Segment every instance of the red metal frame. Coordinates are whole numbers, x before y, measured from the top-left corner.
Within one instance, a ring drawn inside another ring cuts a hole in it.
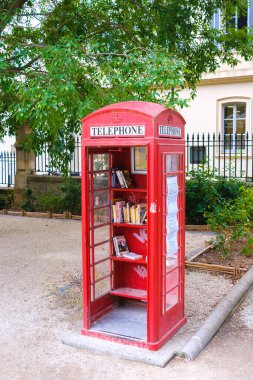
[[[82,334],[154,350],[159,349],[186,321],[184,313],[184,257],[185,253],[184,224],[185,205],[184,200],[185,186],[184,157],[185,153],[184,128],[185,122],[181,115],[175,111],[156,104],[144,102],[125,102],[104,107],[83,119],[82,160],[82,206],[83,264],[84,324]],[[147,338],[143,340],[97,331],[93,328],[94,322],[107,313],[121,300],[132,299],[147,304]],[[146,225],[137,226],[111,222],[111,214],[108,220],[103,220],[99,227],[94,228],[94,216],[100,215],[98,210],[111,209],[111,201],[118,196],[127,199],[134,197],[141,201],[146,195],[148,216]],[[178,248],[176,265],[166,268],[166,212],[167,176],[175,176],[178,186],[177,207],[178,228],[177,237]],[[146,146],[148,155],[147,175],[132,174],[137,187],[133,189],[111,189],[111,168],[117,166],[130,169],[130,149],[135,146]],[[112,236],[125,234],[130,250],[143,254],[145,258],[134,261],[115,257],[113,253]],[[97,246],[105,257],[99,259],[95,258],[94,238],[98,232],[102,233],[107,227],[110,234],[105,241],[110,242],[110,249],[106,258],[103,243]],[[98,154],[108,155],[108,167],[94,171],[94,157],[98,161]],[[166,171],[166,155],[172,156],[175,160],[179,157],[179,167],[172,171]],[[97,173],[106,179],[108,173],[108,184],[94,190],[93,178]],[[172,289],[178,289],[178,301],[171,307],[166,306],[166,299],[170,300]],[[109,285],[109,289],[102,291],[100,296],[96,298],[96,286]],[[101,264],[103,274],[97,274],[96,269]],[[123,135],[137,131],[143,135]],[[99,193],[105,205],[99,206]],[[108,202],[101,196],[108,192]],[[137,275],[138,270],[144,273],[142,277]],[[139,242],[134,237],[139,234]],[[145,244],[145,234],[147,234],[147,241]],[[119,131],[124,134],[119,136]],[[166,283],[166,273],[168,278]]]

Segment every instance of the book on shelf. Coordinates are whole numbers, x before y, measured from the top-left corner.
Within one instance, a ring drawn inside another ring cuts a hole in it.
[[[139,254],[137,254],[133,252],[126,252],[121,255],[124,257],[132,260],[143,259],[143,256]]]
[[[125,170],[122,170],[123,175],[128,188],[132,188],[133,186],[133,180],[128,169],[123,169]]]
[[[147,210],[145,210],[145,211],[141,216],[140,224],[144,224],[147,223]]]
[[[125,183],[123,174],[121,170],[117,170],[116,173],[117,174],[118,180],[120,184],[121,188],[125,188],[127,187]]]
[[[118,257],[122,257],[123,255],[124,254],[129,253],[129,250],[127,245],[125,236],[123,235],[117,235],[119,236],[114,236],[113,239],[114,247],[116,256]]]
[[[115,223],[123,223],[124,221],[124,216],[123,209],[125,205],[125,201],[117,201],[115,204],[115,220],[114,218]]]
[[[119,257],[123,257],[132,260],[142,259],[143,257],[142,255],[132,252],[129,251],[127,244],[126,239],[124,235],[113,236],[113,242],[116,256]]]
[[[112,188],[117,188],[121,187],[118,179],[117,172],[118,169],[116,168],[112,168],[111,171],[111,184]]]
[[[133,187],[133,182],[129,172],[130,171],[126,169],[124,170],[120,170],[117,168],[112,168],[111,171],[111,184],[112,188],[126,188]]]
[[[139,203],[138,205],[137,203],[136,214],[136,223],[139,224],[143,224],[145,221],[147,213],[147,204],[145,203]]]

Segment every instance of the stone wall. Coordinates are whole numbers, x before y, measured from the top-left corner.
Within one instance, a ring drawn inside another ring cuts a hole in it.
[[[63,177],[57,176],[41,175],[32,175],[27,175],[27,188],[32,190],[33,195],[38,196],[44,193],[49,193],[55,195],[60,195],[61,193],[59,188],[64,182]],[[20,209],[20,206],[23,201],[23,196],[25,189],[19,189],[15,188],[0,188],[0,197],[3,198],[7,201],[6,208],[10,208],[14,206],[16,209]],[[76,181],[80,182],[82,177],[71,177]]]
[[[64,183],[64,178],[60,176],[42,175],[35,175],[35,155],[31,152],[27,152],[23,149],[22,142],[25,136],[30,133],[30,129],[26,126],[21,126],[17,131],[15,147],[16,149],[16,169],[15,182],[14,189],[10,190],[12,195],[13,204],[16,209],[19,209],[24,200],[24,193],[26,189],[32,189],[32,195],[39,197],[41,194],[48,193],[55,195],[60,195],[62,191],[58,188]],[[82,177],[71,177],[75,180],[80,182]]]
[[[59,188],[64,182],[64,181],[63,177],[59,176],[43,175],[28,175],[27,178],[27,187],[32,190],[33,194],[37,196],[38,196],[44,193],[50,193],[56,195],[62,194]],[[71,177],[75,180],[80,182],[81,178],[82,177]]]

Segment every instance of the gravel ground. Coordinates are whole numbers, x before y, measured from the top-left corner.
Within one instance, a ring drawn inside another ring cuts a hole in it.
[[[188,259],[197,253],[203,248],[204,248],[206,242],[210,242],[213,237],[214,237],[214,233],[210,232],[202,231],[186,231],[186,256]]]
[[[253,332],[242,317],[238,317],[242,326],[235,336],[226,335],[227,344],[231,346],[230,356],[234,355],[236,360],[232,360],[229,369],[210,366],[210,357],[207,352],[192,364],[175,358],[165,369],[153,367],[140,363],[133,363],[117,358],[110,360],[105,356],[101,356],[62,345],[60,341],[61,337],[81,328],[81,318],[80,305],[56,294],[55,290],[69,283],[70,276],[79,279],[81,264],[81,221],[41,219],[5,216],[0,216],[0,283],[1,287],[0,308],[0,349],[1,355],[0,380],[19,379],[29,380],[52,379],[108,379],[161,379],[165,377],[172,379],[234,379],[234,374],[243,378],[252,379],[253,366],[249,367],[252,363],[248,362],[249,377],[242,377],[241,374],[245,374],[245,368],[235,366],[239,354],[233,351],[237,346],[234,341],[239,339],[241,332],[246,331],[249,337],[249,349],[239,350],[245,359],[253,341]],[[222,276],[214,276],[208,273],[190,272],[186,274],[186,312],[188,323],[181,331],[193,331],[206,317],[221,298],[225,295],[232,285],[230,280]],[[187,253],[200,247],[206,239],[206,233],[187,232]],[[217,350],[212,343],[209,354],[216,355]],[[222,353],[216,361],[222,360]],[[213,377],[213,373],[217,373],[219,377]],[[221,337],[221,343],[225,339]]]

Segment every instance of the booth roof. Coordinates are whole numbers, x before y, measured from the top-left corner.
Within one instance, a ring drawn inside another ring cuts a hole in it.
[[[127,102],[122,102],[108,105],[108,106],[103,107],[95,111],[91,114],[87,116],[82,119],[82,122],[86,121],[87,119],[105,111],[118,111],[122,110],[127,111],[135,111],[140,113],[145,114],[154,118],[160,114],[162,112],[168,109],[169,108],[166,108],[160,104],[150,102],[140,101],[125,101]]]

